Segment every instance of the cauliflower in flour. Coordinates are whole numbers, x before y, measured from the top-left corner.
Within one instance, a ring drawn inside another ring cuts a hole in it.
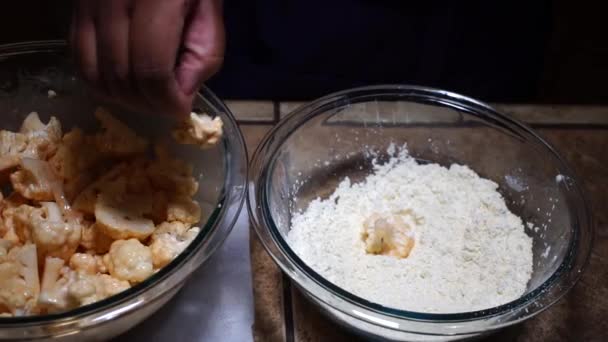
[[[373,254],[389,255],[399,258],[407,258],[411,252],[414,246],[414,234],[413,230],[418,219],[413,216],[409,210],[402,213],[384,216],[376,213],[373,214],[364,222],[361,237],[365,245],[366,253]]]
[[[193,166],[178,158],[164,145],[156,144],[153,156],[148,141],[102,108],[94,112],[101,126],[100,133],[89,133],[75,127],[63,135],[60,123],[54,116],[45,124],[36,113],[29,114],[18,131],[0,130],[0,185],[10,190],[6,197],[0,192],[0,317],[55,313],[93,303],[123,291],[144,280],[166,265],[188,247],[201,230],[195,226],[201,219],[201,208],[193,198],[198,191],[198,181],[193,175]],[[204,147],[217,143],[223,131],[220,118],[195,117],[189,123],[191,138],[180,139],[185,143],[194,143]]]
[[[223,123],[219,117],[212,118],[205,114],[201,114],[191,113],[189,117],[180,124],[173,132],[173,136],[176,141],[183,144],[192,144],[204,148],[214,145],[218,143],[223,133]]]

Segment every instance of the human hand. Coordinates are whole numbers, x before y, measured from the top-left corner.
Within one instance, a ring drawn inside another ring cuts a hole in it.
[[[71,32],[71,43],[76,63],[84,80],[93,86],[95,91],[107,100],[120,103],[134,110],[183,116],[190,112],[194,96],[201,84],[219,70],[222,63],[225,43],[221,0],[76,0]]]

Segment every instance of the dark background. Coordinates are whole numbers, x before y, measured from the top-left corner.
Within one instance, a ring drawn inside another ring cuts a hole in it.
[[[437,87],[458,92],[488,101],[515,102],[597,104],[608,103],[608,25],[606,21],[608,6],[602,1],[588,2],[566,1],[414,1],[382,0],[225,0],[225,15],[228,41],[224,69],[207,84],[223,98],[290,100],[305,100],[348,87],[384,83],[405,83]],[[2,3],[0,10],[0,44],[31,40],[65,38],[70,16],[70,2],[21,0]]]

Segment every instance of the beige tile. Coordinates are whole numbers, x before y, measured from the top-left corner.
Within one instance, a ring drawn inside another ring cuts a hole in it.
[[[579,124],[602,125],[608,124],[608,106],[562,105],[539,105],[517,104],[493,104],[493,107],[502,113],[511,115],[516,118],[527,123],[534,124]]]
[[[225,102],[238,121],[263,121],[272,122],[274,119],[274,103],[271,101],[260,101],[238,100],[229,100]]]
[[[239,127],[243,135],[245,140],[245,144],[247,149],[249,158],[251,158],[255,150],[265,135],[272,127],[272,125],[255,125],[241,124]]]
[[[289,102],[281,102],[279,106],[280,115],[281,119],[294,110],[302,105],[306,104],[308,102],[301,102],[291,101]]]

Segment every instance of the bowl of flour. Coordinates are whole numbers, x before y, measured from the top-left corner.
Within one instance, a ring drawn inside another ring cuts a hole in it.
[[[375,86],[350,90],[330,95],[298,108],[279,123],[260,145],[251,163],[249,197],[250,215],[258,236],[275,261],[305,296],[335,322],[365,336],[395,340],[454,340],[475,337],[527,319],[547,308],[565,294],[577,281],[589,255],[593,232],[584,196],[573,174],[554,149],[530,128],[478,101],[445,91],[411,86]]]

